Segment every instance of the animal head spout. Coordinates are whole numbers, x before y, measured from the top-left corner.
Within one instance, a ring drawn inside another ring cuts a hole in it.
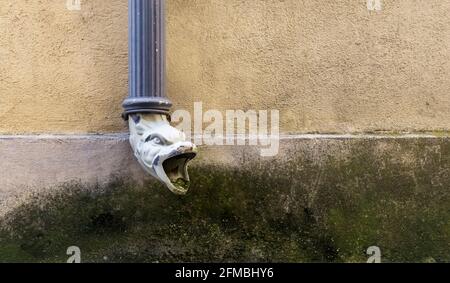
[[[145,170],[153,176],[165,184],[175,194],[183,195],[187,193],[190,183],[188,172],[188,165],[189,161],[196,157],[197,149],[194,144],[186,140],[185,134],[170,125],[165,115],[153,114],[136,114],[131,116],[129,120],[130,128],[130,142],[136,157]]]

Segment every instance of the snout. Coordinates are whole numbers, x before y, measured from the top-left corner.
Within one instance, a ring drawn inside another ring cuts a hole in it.
[[[166,184],[169,189],[174,193],[180,195],[184,195],[188,192],[190,184],[190,180],[188,172],[188,163],[197,156],[197,147],[190,142],[181,142],[172,145],[166,148],[155,157],[153,166],[157,175],[156,177]]]

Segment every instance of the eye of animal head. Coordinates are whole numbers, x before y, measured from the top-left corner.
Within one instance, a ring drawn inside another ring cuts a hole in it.
[[[161,137],[157,135],[150,135],[146,138],[145,143],[151,142],[157,145],[163,145],[164,143],[164,139]]]

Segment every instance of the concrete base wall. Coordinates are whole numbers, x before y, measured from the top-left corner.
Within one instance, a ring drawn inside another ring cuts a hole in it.
[[[191,167],[192,187],[187,197],[177,197],[145,175],[132,156],[126,136],[114,136],[0,138],[0,201],[2,209],[2,227],[9,227],[6,232],[0,232],[0,261],[64,261],[65,248],[72,245],[82,246],[84,261],[103,262],[105,256],[110,261],[164,261],[308,261],[366,261],[365,250],[372,245],[381,247],[385,261],[450,261],[448,246],[450,239],[449,213],[450,193],[450,139],[425,137],[376,137],[300,136],[281,140],[280,154],[274,158],[261,158],[257,147],[203,147]]]
[[[0,155],[2,159],[0,166],[0,201],[19,195],[29,190],[47,190],[47,188],[70,182],[93,183],[102,183],[107,182],[114,178],[125,178],[141,184],[151,179],[141,168],[135,159],[130,147],[127,134],[103,135],[56,136],[52,135],[28,136],[0,136]],[[281,137],[280,153],[273,158],[260,156],[260,147],[254,146],[201,146],[199,156],[191,164],[198,167],[211,165],[230,166],[243,171],[252,164],[280,162],[288,166],[291,159],[302,155],[310,163],[319,165],[328,157],[339,159],[351,158],[350,154],[360,155],[366,153],[366,149],[362,152],[357,152],[355,147],[363,143],[367,143],[374,147],[372,153],[374,160],[384,155],[390,155],[390,161],[404,163],[412,169],[420,162],[417,158],[434,159],[439,153],[439,162],[445,162],[450,159],[448,151],[443,153],[441,147],[449,142],[449,137],[414,136],[324,135],[299,135]],[[299,164],[294,166],[307,166],[312,164]],[[418,144],[422,144],[423,148],[417,148]]]

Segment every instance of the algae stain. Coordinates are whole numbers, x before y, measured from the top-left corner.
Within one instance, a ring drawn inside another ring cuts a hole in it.
[[[441,163],[430,162],[431,168],[419,166],[410,167],[389,158],[390,152],[383,156],[375,154],[375,145],[362,142],[345,158],[328,157],[319,167],[299,153],[287,161],[251,164],[240,170],[222,167],[193,166],[191,174],[192,181],[190,193],[184,197],[175,196],[158,184],[153,183],[140,186],[117,180],[103,186],[67,185],[59,193],[38,196],[32,201],[11,212],[2,222],[0,234],[0,262],[65,262],[65,250],[74,244],[81,247],[84,262],[104,262],[104,257],[113,262],[366,262],[365,250],[370,246],[376,245],[382,248],[384,262],[412,261],[419,262],[432,258],[437,262],[450,262],[448,247],[450,236],[448,221],[450,197],[448,187],[450,176]],[[411,181],[411,174],[419,176],[415,183]],[[422,152],[414,156],[419,161]],[[321,172],[319,183],[315,176]],[[403,155],[402,150],[393,154]]]

